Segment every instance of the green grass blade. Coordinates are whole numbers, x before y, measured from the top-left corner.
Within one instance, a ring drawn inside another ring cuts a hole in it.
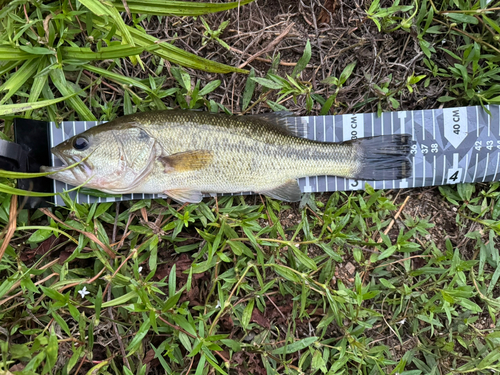
[[[147,92],[151,92],[151,88],[139,81],[133,78],[128,77],[100,68],[87,64],[83,65],[82,64],[82,68],[106,78],[110,80],[118,83],[136,87]]]
[[[62,193],[48,193],[36,192],[15,188],[5,184],[0,183],[0,192],[7,193],[7,194],[23,196],[46,197],[59,195]],[[44,177],[58,172],[51,172],[29,173],[15,172],[0,170],[0,176],[11,178],[21,178]],[[64,191],[63,194],[66,194],[78,190],[88,182],[92,177],[80,185]],[[67,170],[72,168],[84,161],[88,156],[87,157],[78,162],[67,167],[61,170]]]
[[[64,60],[70,59],[83,60],[101,60],[121,58],[137,55],[141,53],[145,50],[149,50],[150,51],[159,48],[158,46],[152,46],[148,48],[142,47],[138,47],[127,45],[121,45],[115,46],[101,48],[99,51],[95,52],[89,48],[69,47],[63,47],[62,50]]]
[[[318,337],[314,336],[312,337],[308,337],[290,344],[287,344],[271,351],[272,354],[278,355],[294,353],[297,351],[302,350],[314,344],[318,339]]]
[[[122,305],[127,302],[131,299],[136,298],[138,295],[136,291],[132,291],[125,294],[112,300],[106,302],[101,305],[101,308],[106,308],[119,305]],[[91,308],[95,308],[95,304],[88,307]]]
[[[136,47],[134,41],[127,26],[119,13],[116,7],[109,3],[102,2],[97,0],[81,0],[80,3],[81,3],[97,16],[106,16],[111,18],[116,26],[120,32],[122,37],[122,44],[127,44],[132,47]],[[131,59],[132,63],[136,64],[140,60],[139,56],[132,56]]]
[[[256,77],[255,76],[255,72],[253,68],[252,68],[249,75],[248,76],[245,87],[242,100],[242,110],[244,111],[248,106],[249,105],[255,90],[256,83],[252,78]]]
[[[79,114],[80,120],[87,121],[95,121],[97,120],[89,109],[85,104],[80,97],[76,96],[71,96],[68,100],[68,104]],[[65,96],[72,94],[71,90],[71,86],[68,85],[62,69],[54,69],[49,72],[52,81],[62,95]]]
[[[294,68],[291,76],[296,79],[300,73],[305,69],[311,58],[311,48],[310,41],[308,40],[305,47],[302,57],[299,60],[297,64]]]
[[[12,187],[8,185],[0,183],[0,191],[1,193],[5,193],[13,195],[25,196],[40,197],[47,197],[54,196],[57,194],[55,193],[50,193],[34,192],[20,189]]]
[[[0,46],[0,61],[12,61],[27,60],[37,58],[40,56],[36,55],[25,52],[17,48],[9,46]]]
[[[500,33],[500,26],[494,21],[489,18],[484,14],[482,16],[484,21],[490,25],[497,33]]]
[[[0,76],[3,76],[4,74],[9,72],[16,68],[23,60],[18,60],[14,61],[10,61],[1,65],[0,66]]]
[[[39,60],[31,60],[26,62],[0,87],[0,92],[8,90],[8,91],[0,102],[0,105],[3,104],[18,91],[21,86],[35,73],[40,62]]]
[[[154,54],[171,62],[183,66],[215,73],[229,73],[233,72],[244,73],[248,73],[247,70],[240,69],[199,57],[197,55],[187,52],[168,43],[160,42],[157,38],[150,36],[144,32],[129,26],[126,26],[127,31],[132,37],[135,45],[151,49]],[[106,31],[111,30],[112,26],[101,17],[97,16],[93,18],[93,26]],[[121,30],[117,29],[116,34],[123,37]],[[158,49],[152,49],[158,45]]]
[[[0,169],[0,177],[14,179],[21,179],[32,178],[45,177],[59,172],[60,171],[48,172],[29,173],[25,172],[15,172],[3,170]],[[87,156],[80,161],[76,163],[70,165],[62,169],[59,170],[62,171],[68,170],[75,167],[86,160],[89,156]]]
[[[54,99],[45,100],[37,102],[31,103],[30,102],[26,103],[22,103],[6,105],[0,105],[0,116],[5,116],[20,112],[36,109],[43,108],[43,107],[55,104],[59,102],[67,100],[77,94],[75,93],[71,93],[73,94],[62,97]]]
[[[127,5],[132,13],[147,14],[161,16],[197,16],[228,10],[250,3],[255,0],[245,0],[227,3],[219,3],[215,4],[203,2],[165,1],[167,0],[146,0],[144,1],[127,1]],[[126,11],[122,3],[116,1],[112,3],[120,11]]]
[[[122,44],[130,44],[131,46],[135,46],[134,40],[130,34],[126,25],[118,11],[115,7],[111,7],[110,10],[111,16],[115,22],[122,35],[123,41],[122,39]],[[130,60],[134,65],[140,62],[141,67],[144,69],[142,62],[139,55],[134,56],[130,56]]]
[[[202,58],[187,52],[179,48],[167,43],[161,43],[160,45],[161,49],[152,52],[165,59],[182,66],[214,73],[229,73],[233,72],[242,73],[248,73],[248,70],[241,69]]]
[[[40,61],[37,73],[37,75],[35,75],[28,100],[28,102],[32,103],[37,101],[45,85],[47,84],[48,76],[47,74],[40,74],[45,67],[47,60],[46,58],[42,58]],[[29,118],[34,110],[30,109],[24,115],[25,118]]]
[[[157,38],[148,35],[141,31],[127,25],[128,30],[134,39],[136,45],[149,48],[152,46],[157,45],[161,47],[151,52],[171,62],[187,67],[214,73],[228,73],[232,72],[245,73],[249,72],[246,70],[240,69],[206,59],[199,57],[196,55],[185,51],[166,42],[160,42]],[[94,19],[95,24],[107,30],[111,29],[111,26],[107,25],[101,20]],[[120,34],[119,29],[116,34]]]
[[[56,122],[60,121],[57,116],[58,110],[56,104],[51,104],[44,108],[44,110],[47,114],[48,120],[52,122]],[[50,100],[54,100],[55,98],[51,85],[46,84],[42,89],[42,97],[47,99]]]

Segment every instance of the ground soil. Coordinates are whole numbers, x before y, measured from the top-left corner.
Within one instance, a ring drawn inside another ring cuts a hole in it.
[[[338,77],[347,64],[357,62],[355,71],[338,96],[339,105],[334,113],[376,112],[376,101],[363,105],[368,96],[375,97],[374,84],[382,84],[391,74],[394,85],[398,85],[411,75],[429,74],[423,63],[424,56],[419,46],[416,32],[399,30],[391,33],[380,33],[373,22],[366,18],[364,9],[369,7],[368,1],[360,0],[355,2],[336,0],[257,0],[236,10],[203,16],[211,28],[216,31],[221,23],[229,19],[231,22],[220,37],[230,46],[230,51],[214,41],[203,42],[204,27],[199,19],[168,17],[159,18],[153,17],[140,23],[150,34],[200,56],[234,66],[245,65],[246,69],[253,68],[260,78],[271,68],[271,60],[280,54],[281,60],[276,72],[283,77],[290,74],[303,52],[307,39],[312,43],[312,57],[301,77],[303,81],[310,81],[315,91],[327,97],[329,88],[320,82],[326,78],[332,76]],[[193,70],[188,73],[203,83],[218,79],[223,82],[212,98],[236,113],[241,111],[242,97],[247,77],[241,74],[212,74]],[[446,83],[434,78],[428,86],[410,94],[406,89],[396,99],[400,102],[402,110],[435,108],[438,104],[436,99],[444,94]],[[282,104],[296,115],[307,114],[303,97],[295,103],[291,98]],[[124,74],[146,78],[152,71],[144,71],[128,62],[124,69]],[[268,111],[265,104],[259,104],[251,109],[250,114]],[[318,113],[320,108],[317,104],[311,114]],[[381,7],[389,6],[388,1],[381,1]],[[438,54],[435,62],[439,63],[441,58]],[[387,104],[385,110],[392,109]]]

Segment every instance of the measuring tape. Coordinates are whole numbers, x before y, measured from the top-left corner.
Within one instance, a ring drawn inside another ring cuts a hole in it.
[[[376,189],[410,188],[439,185],[496,181],[499,176],[500,152],[500,124],[499,105],[485,107],[490,111],[491,116],[480,106],[412,111],[384,112],[380,118],[374,113],[331,116],[317,116],[301,117],[299,121],[307,122],[308,128],[308,137],[320,141],[340,142],[357,138],[389,134],[407,133],[412,135],[413,143],[411,147],[412,173],[410,178],[400,180],[374,181],[361,181],[335,177],[322,176],[302,179],[300,186],[304,192],[342,191],[363,189],[366,182]]]
[[[411,134],[413,142],[411,147],[412,175],[408,179],[374,181],[354,180],[331,176],[308,177],[299,179],[299,186],[303,192],[326,192],[356,190],[364,189],[366,182],[376,189],[388,189],[409,188],[439,185],[496,181],[499,176],[500,152],[500,121],[499,106],[486,106],[491,116],[480,106],[410,111],[384,112],[380,118],[375,113],[346,115],[290,117],[288,121],[294,121],[298,124],[307,125],[307,138],[327,142],[340,142],[358,138],[392,134]],[[82,121],[66,121],[58,126],[54,123],[48,123],[48,144],[52,147],[98,124],[98,122]],[[127,194],[120,197],[97,197],[74,192],[69,195],[78,203],[110,202],[124,200],[166,197],[160,194]],[[53,192],[62,192],[73,187],[58,181],[53,181]],[[52,165],[59,166],[63,163],[52,155]],[[54,204],[65,205],[60,197],[56,197]]]

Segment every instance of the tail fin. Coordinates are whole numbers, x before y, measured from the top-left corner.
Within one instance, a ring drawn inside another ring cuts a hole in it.
[[[359,151],[360,163],[360,167],[355,177],[356,179],[373,180],[391,180],[407,178],[411,176],[412,170],[412,164],[408,157],[411,149],[411,135],[407,134],[401,134],[397,135],[387,135],[363,138],[350,141],[354,143]]]

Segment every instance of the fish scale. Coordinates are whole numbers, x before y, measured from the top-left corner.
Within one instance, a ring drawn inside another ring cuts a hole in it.
[[[146,126],[152,137],[158,139],[164,149],[173,154],[195,149],[204,149],[214,153],[213,162],[206,169],[172,174],[165,174],[158,170],[149,177],[145,184],[137,189],[147,192],[159,191],[161,187],[168,186],[175,188],[189,186],[206,192],[221,191],[227,192],[252,191],[263,191],[271,189],[276,186],[276,181],[283,182],[310,174],[321,174],[348,175],[358,168],[357,160],[351,160],[354,149],[348,145],[324,144],[284,134],[264,124],[238,121],[231,121],[213,116],[198,116],[195,121],[178,126],[181,117],[160,124],[156,116]],[[162,135],[166,127],[170,127],[171,136],[167,139]],[[265,171],[273,170],[273,176],[269,176]],[[199,125],[209,123],[209,129]],[[256,163],[260,168],[252,168]]]

